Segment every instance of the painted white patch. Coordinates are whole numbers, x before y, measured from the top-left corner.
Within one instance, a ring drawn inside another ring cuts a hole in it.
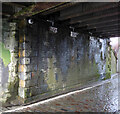
[[[118,37],[113,37],[111,38],[110,39],[110,45],[112,46],[112,50],[113,49],[117,48],[118,44]]]

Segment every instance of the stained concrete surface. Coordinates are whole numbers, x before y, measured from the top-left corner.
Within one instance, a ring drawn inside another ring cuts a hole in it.
[[[29,58],[29,62],[22,63],[24,62],[20,61],[18,70],[19,72],[18,74],[20,78],[19,89],[18,95],[22,98],[23,98],[23,102],[28,102],[30,101],[44,99],[43,95],[42,94],[47,97],[51,97],[52,95],[59,94],[64,91],[68,89],[73,88],[78,85],[81,87],[90,83],[96,82],[99,80],[107,79],[110,78],[111,70],[111,65],[110,60],[111,62],[110,54],[111,54],[110,50],[110,46],[108,42],[109,40],[108,38],[104,39],[89,36],[86,34],[79,34],[76,38],[70,37],[70,31],[68,27],[67,26],[63,26],[57,25],[59,29],[59,32],[55,34],[50,32],[49,28],[49,24],[46,22],[42,22],[38,21],[31,25],[27,24],[25,20],[26,25],[25,30],[25,35],[24,33],[22,37],[20,37],[22,42],[19,43],[20,52],[20,56],[19,58],[21,61],[24,57],[24,60],[28,60]],[[30,75],[31,78],[26,79],[23,77],[28,77],[23,71]]]
[[[33,106],[29,105],[21,108],[10,111],[10,112],[14,113],[12,112],[114,112],[119,113],[118,111],[118,107],[120,103],[118,103],[119,101],[119,97],[118,93],[120,85],[119,82],[120,82],[119,77],[117,74],[116,76],[114,76],[110,79],[102,82],[102,83],[96,85],[89,89],[87,89],[83,91],[76,92],[70,95],[65,96],[54,100],[52,100],[48,102],[33,104]]]

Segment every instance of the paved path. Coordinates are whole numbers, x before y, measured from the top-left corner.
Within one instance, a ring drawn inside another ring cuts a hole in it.
[[[114,76],[110,81],[105,81],[103,84],[95,86],[95,87],[90,88],[80,91],[82,90],[75,92],[71,93],[66,96],[65,95],[61,97],[55,98],[51,100],[47,101],[45,101],[37,103],[27,106],[15,110],[13,111],[20,112],[116,112],[118,109],[118,77]]]

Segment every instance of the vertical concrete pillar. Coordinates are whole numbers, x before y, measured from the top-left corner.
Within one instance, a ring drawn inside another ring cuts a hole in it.
[[[1,77],[0,75],[1,80],[0,87],[0,93],[2,97],[0,97],[0,101],[3,103],[6,103],[7,100],[9,102],[12,103],[12,100],[16,98],[18,91],[18,78],[17,71],[18,65],[17,67],[18,63],[18,43],[16,33],[17,26],[15,22],[8,22],[8,20],[6,19],[4,19],[2,25],[2,39],[0,41],[0,69],[1,73],[0,71]]]
[[[30,69],[30,60],[29,56],[31,51],[29,50],[31,50],[30,47],[30,43],[27,43],[25,32],[26,32],[26,19],[23,19],[19,24],[19,29],[20,27],[19,32],[19,63],[18,70],[19,74],[18,72],[19,76],[19,92],[18,92],[20,97],[24,99],[25,99],[27,95],[25,94],[28,93],[28,94],[30,93],[26,91],[29,89],[26,88],[27,84],[26,86],[27,82],[25,81],[31,78],[31,74],[29,73]]]
[[[117,72],[120,73],[120,36],[118,39],[118,44],[119,48],[117,56],[118,58],[117,68]]]
[[[118,63],[117,67],[119,68],[117,68],[118,76],[118,110],[120,110],[120,37],[118,37],[118,46],[119,48],[117,56],[118,58]]]
[[[36,25],[32,25],[32,28],[31,25],[26,25],[28,24],[26,20],[25,19],[21,21],[19,25],[20,25],[19,34],[19,68],[18,66],[19,72],[19,97],[23,99],[23,103],[25,101],[32,96],[39,93],[40,88],[38,86],[38,82],[37,84],[38,80],[37,71],[38,70],[37,63],[38,57],[37,59],[38,53],[38,43],[37,39],[38,41],[38,36],[36,36],[36,31],[37,27]],[[33,39],[33,37],[31,38],[32,34],[34,37]],[[34,27],[34,31],[33,29]]]

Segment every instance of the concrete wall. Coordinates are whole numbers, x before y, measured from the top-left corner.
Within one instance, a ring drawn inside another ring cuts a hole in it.
[[[7,20],[3,20],[2,36],[0,40],[0,97],[0,102],[13,104],[17,104],[13,101],[17,98],[17,103],[20,99],[24,102],[28,102],[43,99],[66,92],[79,88],[82,88],[97,81],[104,80],[110,78],[110,74],[116,73],[116,59],[113,52],[112,53],[108,38],[103,40],[99,38],[91,37],[85,34],[80,34],[75,38],[70,37],[70,31],[67,26],[63,26],[57,25],[58,29],[58,33],[55,34],[49,31],[49,23],[43,22],[37,22],[31,25],[25,20],[20,21],[17,26],[15,22],[8,22]]]
[[[19,35],[19,74],[19,96],[25,101],[23,102],[31,101],[37,99],[43,99],[49,97],[53,95],[62,93],[70,90],[78,86],[78,87],[82,87],[88,84],[101,80],[110,78],[111,70],[111,49],[108,44],[108,40],[106,39],[94,38],[84,34],[79,34],[77,38],[74,38],[70,37],[70,32],[67,26],[58,26],[58,33],[56,34],[51,33],[48,28],[49,28],[48,23],[37,22],[31,25],[28,24],[27,21],[23,20],[20,24]]]
[[[4,103],[7,102],[8,102],[16,98],[16,97],[18,93],[18,74],[17,76],[18,70],[17,66],[18,62],[18,43],[17,39],[18,37],[16,35],[16,23],[12,22],[8,22],[8,20],[3,19],[2,22],[2,37],[0,39],[0,72],[1,70],[0,75],[0,95],[1,93],[0,102]]]

